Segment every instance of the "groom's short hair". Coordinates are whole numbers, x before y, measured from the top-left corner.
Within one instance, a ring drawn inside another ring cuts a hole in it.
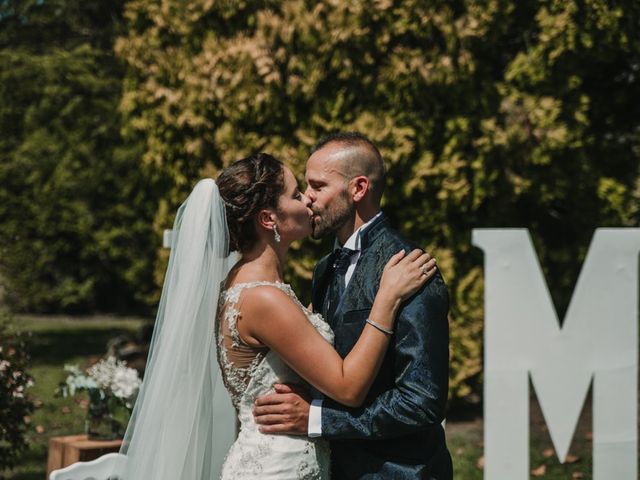
[[[311,149],[311,154],[334,142],[349,147],[356,147],[358,150],[357,157],[353,158],[352,161],[343,163],[343,172],[349,179],[361,175],[365,176],[369,179],[370,185],[370,190],[375,200],[380,203],[384,190],[385,184],[385,169],[382,157],[378,149],[371,140],[361,133],[356,131],[351,131],[347,132],[337,132],[331,133],[321,138]]]

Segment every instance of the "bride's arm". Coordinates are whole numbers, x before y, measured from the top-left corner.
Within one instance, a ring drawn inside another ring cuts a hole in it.
[[[323,338],[306,318],[299,306],[285,293],[275,287],[265,286],[244,291],[241,306],[242,320],[238,325],[243,337],[252,337],[272,349],[293,369],[303,378],[324,394],[345,405],[355,407],[361,405],[379,369],[389,342],[390,335],[386,334],[367,323],[353,349],[343,360],[330,343]],[[397,311],[402,301],[417,291],[431,275],[421,273],[421,266],[426,265],[432,275],[435,270],[435,262],[417,250],[402,258],[401,254],[394,256],[385,269],[378,292],[369,316],[370,320],[386,329],[392,329]]]

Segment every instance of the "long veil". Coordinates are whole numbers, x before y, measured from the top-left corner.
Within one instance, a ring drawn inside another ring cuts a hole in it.
[[[174,224],[171,252],[156,319],[143,383],[134,407],[117,463],[110,477],[126,480],[207,480],[218,477],[224,457],[235,435],[235,413],[222,382],[217,360],[214,326],[220,287],[235,257],[229,254],[229,241],[223,202],[214,180],[206,179],[199,181],[185,202],[180,206]]]

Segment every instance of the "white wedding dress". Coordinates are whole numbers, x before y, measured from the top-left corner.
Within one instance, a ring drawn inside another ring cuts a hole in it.
[[[330,454],[328,442],[320,438],[309,438],[305,436],[271,435],[260,433],[252,415],[252,408],[257,397],[274,391],[273,383],[289,383],[300,384],[305,382],[273,352],[265,348],[257,354],[249,364],[241,367],[236,365],[229,357],[229,349],[241,347],[242,342],[237,329],[239,313],[237,306],[241,293],[244,289],[267,285],[275,287],[289,295],[305,314],[308,320],[328,342],[333,343],[333,332],[321,316],[310,311],[300,303],[290,286],[284,283],[254,282],[237,284],[221,292],[216,325],[216,336],[218,347],[218,359],[224,382],[230,394],[232,402],[238,414],[240,429],[237,439],[229,450],[220,474],[223,480],[262,479],[284,480],[288,479],[329,480]]]

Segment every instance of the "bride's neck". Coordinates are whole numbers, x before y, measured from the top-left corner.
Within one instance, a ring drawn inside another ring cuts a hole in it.
[[[243,253],[240,261],[237,266],[237,275],[235,280],[239,282],[250,281],[260,281],[283,282],[283,268],[286,255],[287,249],[278,250],[268,243],[261,243],[249,251]]]

